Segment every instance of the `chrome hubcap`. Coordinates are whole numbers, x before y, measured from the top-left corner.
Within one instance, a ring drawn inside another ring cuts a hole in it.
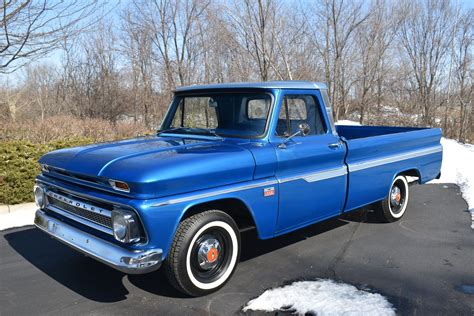
[[[219,255],[221,250],[221,246],[218,240],[211,236],[207,236],[209,237],[203,239],[198,246],[198,250],[197,254],[198,258],[198,262],[201,269],[205,270],[209,270],[216,266],[218,262]]]
[[[390,197],[391,199],[391,201],[390,201],[392,205],[399,206],[401,203],[401,191],[399,187],[395,186],[394,186],[391,191]]]

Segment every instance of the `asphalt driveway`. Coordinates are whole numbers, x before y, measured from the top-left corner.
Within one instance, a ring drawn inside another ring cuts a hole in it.
[[[201,298],[186,298],[170,287],[160,272],[139,276],[127,276],[91,259],[77,253],[32,227],[0,231],[0,315],[63,314],[140,314],[219,315],[239,313],[244,304],[267,289],[298,279],[330,278],[373,290],[386,296],[401,315],[435,315],[439,314],[474,315],[474,295],[465,290],[474,284],[474,232],[470,227],[470,214],[465,211],[467,206],[455,185],[412,186],[410,205],[403,220],[393,224],[379,224],[374,219],[368,207],[341,219],[330,220],[273,240],[261,241],[256,239],[253,232],[245,232],[241,263],[230,282],[217,293]]]

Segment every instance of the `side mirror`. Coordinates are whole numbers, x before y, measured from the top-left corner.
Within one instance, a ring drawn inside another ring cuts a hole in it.
[[[307,136],[310,132],[310,128],[309,124],[305,123],[300,123],[298,126],[299,131],[302,136]]]
[[[286,143],[296,136],[300,135],[303,136],[307,136],[310,132],[310,128],[309,124],[305,123],[300,123],[298,126],[298,131],[291,135],[286,138],[283,142],[278,145],[278,149],[279,148],[283,149],[286,148]]]

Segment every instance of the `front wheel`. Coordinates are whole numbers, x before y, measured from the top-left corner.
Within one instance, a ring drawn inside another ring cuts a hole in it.
[[[408,202],[409,194],[409,187],[408,182],[404,176],[399,175],[393,181],[389,191],[387,197],[379,203],[379,206],[377,212],[380,219],[385,222],[394,222],[400,219],[404,214],[406,210]]]
[[[237,226],[232,218],[227,214],[218,210],[210,210],[192,216],[181,222],[178,228],[171,248],[164,266],[165,272],[172,285],[180,291],[191,296],[202,296],[218,290],[229,280],[237,265],[240,253],[240,235]]]

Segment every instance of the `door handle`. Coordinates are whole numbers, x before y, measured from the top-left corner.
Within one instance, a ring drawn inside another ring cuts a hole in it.
[[[339,140],[338,142],[334,143],[332,143],[328,144],[328,147],[332,149],[336,149],[340,147],[341,143]]]

